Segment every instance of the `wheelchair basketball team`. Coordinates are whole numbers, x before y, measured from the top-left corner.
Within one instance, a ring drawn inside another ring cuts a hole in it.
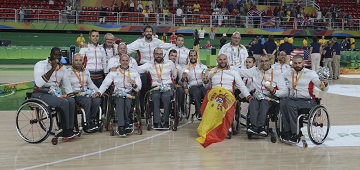
[[[231,37],[231,42],[224,45],[217,56],[217,66],[211,69],[199,61],[199,52],[195,50],[190,50],[184,46],[184,35],[177,35],[176,44],[166,43],[154,37],[152,27],[146,25],[142,37],[127,45],[125,43],[115,44],[113,35],[109,32],[105,36],[103,45],[99,44],[99,32],[95,30],[90,31],[89,38],[90,42],[82,48],[79,53],[73,54],[72,67],[67,68],[60,63],[61,51],[57,46],[51,49],[50,57],[37,63],[34,68],[35,87],[31,97],[41,99],[51,107],[60,109],[61,116],[59,126],[62,130],[60,136],[70,139],[79,133],[74,127],[74,121],[77,117],[76,108],[82,108],[85,112],[82,121],[85,132],[99,130],[99,112],[104,111],[104,97],[111,96],[116,123],[115,132],[121,136],[126,136],[134,121],[133,111],[134,99],[140,103],[138,111],[142,118],[147,117],[148,129],[168,129],[178,124],[171,122],[174,117],[183,117],[186,113],[184,106],[187,101],[184,96],[189,95],[195,106],[195,115],[201,121],[200,107],[203,99],[209,89],[220,86],[234,94],[238,101],[249,102],[246,133],[255,136],[267,136],[269,132],[267,117],[275,104],[282,115],[275,119],[281,119],[281,138],[287,142],[297,143],[299,138],[299,128],[297,121],[300,110],[306,108],[310,109],[319,104],[315,100],[314,90],[315,86],[323,90],[327,90],[328,84],[326,79],[320,80],[317,73],[304,67],[304,58],[298,54],[292,57],[292,68],[284,51],[280,52],[274,64],[274,55],[263,54],[259,57],[248,57],[248,51],[240,42],[241,36],[239,32],[234,32]],[[129,55],[137,51],[137,60]]]

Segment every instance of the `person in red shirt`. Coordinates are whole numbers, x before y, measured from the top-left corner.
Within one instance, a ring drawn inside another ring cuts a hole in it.
[[[211,45],[210,41],[207,41],[207,44],[205,46],[206,49],[211,49],[212,47],[212,43]]]
[[[176,44],[176,40],[177,36],[176,37],[175,32],[172,32],[172,35],[170,36],[170,40],[172,44]]]

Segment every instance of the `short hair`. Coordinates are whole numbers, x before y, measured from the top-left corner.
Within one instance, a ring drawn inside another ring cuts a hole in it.
[[[145,30],[149,28],[153,31],[153,28],[150,26],[148,25],[144,27],[143,32],[147,31]]]
[[[179,33],[176,37],[176,40],[180,37],[184,38],[184,35],[180,34]]]
[[[81,59],[83,59],[80,53],[75,53],[72,58],[73,62],[75,58],[75,56],[80,56]]]
[[[94,29],[93,29],[89,32],[89,35],[90,37],[93,32],[98,32],[98,33],[100,32]]]
[[[268,40],[270,42],[274,42],[274,36],[273,35],[269,35]]]
[[[191,52],[195,52],[197,56],[197,51],[193,49],[192,48],[189,52],[189,57]]]
[[[315,36],[312,37],[313,42],[317,42],[318,40],[319,39]]]
[[[299,58],[303,60],[304,60],[303,56],[296,54],[298,55],[294,55],[292,59],[292,60],[296,59],[300,59]]]
[[[113,34],[111,33],[107,33],[104,35],[104,39],[106,39],[106,36],[110,35],[111,36],[114,38],[115,38]]]
[[[127,54],[123,54],[121,55],[120,56],[120,61],[123,57],[127,57],[126,56],[130,58],[131,57]]]
[[[285,51],[280,51],[279,56],[283,55],[287,56],[287,55]]]
[[[174,49],[172,49],[169,51],[169,55],[172,53],[176,53],[178,52]],[[154,51],[155,51],[155,50],[154,49]]]
[[[154,56],[156,50],[161,50],[161,51],[163,50],[159,47],[155,47],[157,48],[154,48],[153,53]]]
[[[246,57],[252,59],[254,64],[256,61],[255,57],[251,56],[248,56],[250,57]]]
[[[55,51],[60,51],[61,53],[61,49],[60,48],[55,46],[55,48],[54,46],[51,50],[51,54],[54,54]]]

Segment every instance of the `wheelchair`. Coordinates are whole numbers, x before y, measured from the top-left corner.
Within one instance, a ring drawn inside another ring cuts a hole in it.
[[[184,114],[186,119],[188,120],[190,117],[190,113],[191,115],[191,122],[195,121],[194,120],[194,116],[196,116],[201,113],[197,113],[196,110],[192,115],[191,112],[191,105],[194,105],[195,107],[195,101],[191,94],[189,92],[188,94],[184,94],[184,112],[185,112]],[[202,99],[201,102],[202,104]]]
[[[255,134],[248,132],[246,132],[249,140],[253,139],[254,136],[263,137],[268,137],[270,134],[270,139],[272,143],[276,143],[277,139],[274,130],[273,132],[273,128],[270,128],[269,123],[270,125],[270,121],[274,122],[277,115],[278,112],[279,114],[280,107],[279,100],[275,100],[271,102],[274,102],[269,109],[266,115],[266,118],[264,128],[267,133],[266,135]],[[249,109],[246,118],[247,120],[246,122],[246,126],[248,129],[251,125],[250,118],[250,112]],[[265,100],[267,99],[262,99]]]
[[[229,128],[228,137],[230,140],[234,134],[235,135],[239,133],[241,125],[242,126],[246,127],[247,118],[246,115],[242,114],[241,113],[241,103],[247,102],[246,99],[242,99],[238,96],[236,96],[235,114],[233,122],[230,129]]]
[[[169,128],[156,128],[153,126],[154,122],[153,109],[154,108],[151,96],[154,90],[154,88],[146,92],[145,97],[145,113],[147,129],[149,132],[151,129],[162,130],[166,130],[170,129],[174,131],[177,131],[177,129],[179,121],[179,113],[177,109],[178,108],[176,98],[176,89],[170,89],[173,91],[173,95],[171,98],[170,105],[169,124]],[[164,111],[159,110],[161,111],[160,112],[161,122],[164,122]],[[163,109],[163,102],[160,102],[160,109]]]
[[[83,128],[87,126],[88,126],[88,122],[86,122],[86,115],[85,111],[82,106],[81,107],[79,103],[76,103],[76,113],[82,118],[80,118],[82,123],[81,126],[84,132],[89,133],[93,133],[97,131],[101,132],[99,133],[103,132],[104,120],[103,115],[102,108],[103,107],[99,106],[99,112],[97,113],[97,117],[94,121],[98,128],[97,130],[88,130],[87,128]]]
[[[322,144],[325,140],[329,132],[330,126],[330,122],[329,115],[327,110],[321,103],[321,98],[315,98],[317,105],[309,109],[310,108],[305,108],[299,109],[298,113],[297,124],[297,143],[302,142],[304,148],[308,148],[308,145],[303,134],[302,135],[301,128],[302,128],[304,123],[306,123],[307,127],[308,135],[312,143],[318,145]],[[275,124],[276,128],[276,131],[280,141],[285,142],[283,143],[293,144],[293,142],[289,142],[284,140],[283,137],[285,134],[283,131],[282,117],[282,113],[280,112],[279,112],[276,118]]]
[[[32,93],[27,91],[25,101],[20,106],[17,111],[16,122],[16,129],[21,138],[25,141],[29,143],[40,143],[44,141],[48,138],[50,134],[53,134],[54,136],[51,141],[52,145],[57,145],[59,139],[64,139],[59,134],[64,130],[59,128],[60,122],[62,118],[59,110],[50,106],[44,101],[37,98],[31,98]],[[76,117],[74,120],[74,129],[78,132],[76,136],[81,137],[82,127],[79,126]]]
[[[128,115],[130,120],[129,129],[125,129],[127,134],[136,133],[139,135],[142,135],[141,118],[140,106],[139,93],[136,93],[135,97],[132,101],[131,109],[129,115]],[[116,110],[114,102],[112,96],[109,96],[109,101],[111,101],[109,104],[109,109],[108,116],[106,117],[108,124],[107,128],[110,133],[110,136],[114,136],[115,134],[115,132],[118,126],[117,125]]]

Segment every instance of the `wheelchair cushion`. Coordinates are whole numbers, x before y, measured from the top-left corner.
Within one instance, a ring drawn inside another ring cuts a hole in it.
[[[298,115],[306,114],[310,114],[309,113],[311,109],[312,108],[302,108],[298,110]]]

